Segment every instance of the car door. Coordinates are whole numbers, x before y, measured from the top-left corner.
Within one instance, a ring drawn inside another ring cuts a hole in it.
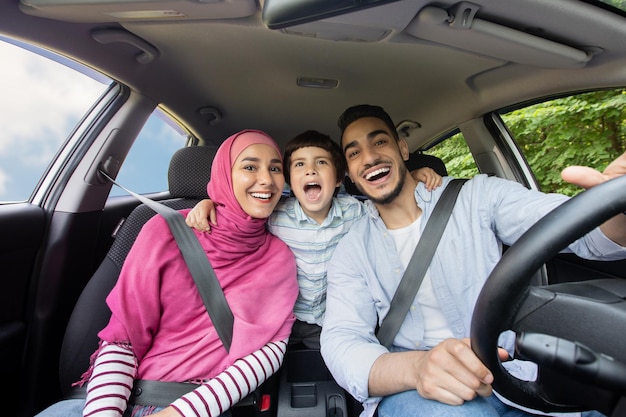
[[[101,77],[95,78],[67,67],[60,58],[58,63],[51,59],[52,55],[43,50],[38,54],[26,49],[27,45],[5,38],[0,38],[0,53],[4,64],[0,79],[0,87],[3,92],[0,103],[2,121],[0,133],[0,260],[4,266],[0,287],[0,376],[6,381],[19,381],[32,315],[32,299],[36,289],[39,266],[47,255],[41,251],[50,233],[50,213],[48,204],[54,197],[49,193],[55,170],[51,163],[62,158],[62,147],[78,123],[108,87],[108,81]],[[22,386],[12,382],[2,393],[4,403],[14,408]]]

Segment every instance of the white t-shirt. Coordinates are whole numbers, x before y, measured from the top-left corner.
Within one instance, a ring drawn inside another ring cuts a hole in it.
[[[431,280],[430,269],[428,269],[425,274],[417,294],[416,301],[422,313],[424,321],[424,337],[423,344],[430,347],[434,347],[445,339],[454,337],[443,314],[434,293]],[[421,236],[420,227],[422,215],[417,220],[410,225],[400,229],[389,230],[389,234],[393,237],[397,247],[401,261],[405,269],[408,265]]]

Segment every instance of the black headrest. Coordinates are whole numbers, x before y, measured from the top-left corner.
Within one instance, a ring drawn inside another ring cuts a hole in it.
[[[168,172],[169,191],[172,198],[207,198],[207,185],[209,181],[211,172],[211,166],[214,158],[217,151],[217,147],[207,146],[193,146],[180,149],[174,153],[171,160]]]
[[[417,152],[409,154],[409,159],[405,163],[410,172],[420,168],[425,167],[429,167],[433,169],[436,173],[443,177],[448,175],[448,173],[444,162],[438,157]]]

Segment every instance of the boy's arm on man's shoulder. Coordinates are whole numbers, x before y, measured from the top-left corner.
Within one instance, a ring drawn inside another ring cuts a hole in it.
[[[436,188],[442,185],[442,176],[436,173],[432,168],[428,167],[423,167],[410,172],[415,181],[419,182],[423,182],[427,190],[431,191]]]

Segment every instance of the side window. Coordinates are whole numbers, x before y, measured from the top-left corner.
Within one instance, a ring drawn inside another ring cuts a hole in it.
[[[425,153],[439,157],[445,164],[449,175],[458,178],[471,178],[479,173],[473,157],[461,132],[459,132],[441,141],[436,145],[428,149]]]
[[[149,118],[136,140],[120,169],[116,180],[128,189],[141,194],[168,191],[167,175],[170,160],[174,152],[186,145],[188,134],[175,123],[168,115],[157,108]],[[115,185],[111,190],[110,196],[126,195],[126,192]]]
[[[0,204],[4,203],[28,201],[38,182],[57,152],[80,120],[103,93],[111,81],[75,63],[49,52],[25,45],[0,36],[0,60],[3,64],[0,68],[0,112],[2,120],[0,127]]]
[[[592,92],[565,97],[540,103],[503,114],[501,116],[525,157],[535,176],[540,187],[541,191],[561,193],[572,196],[583,190],[565,182],[560,178],[560,168],[572,165],[584,165],[603,171],[610,162],[626,151],[626,89],[618,89]]]

